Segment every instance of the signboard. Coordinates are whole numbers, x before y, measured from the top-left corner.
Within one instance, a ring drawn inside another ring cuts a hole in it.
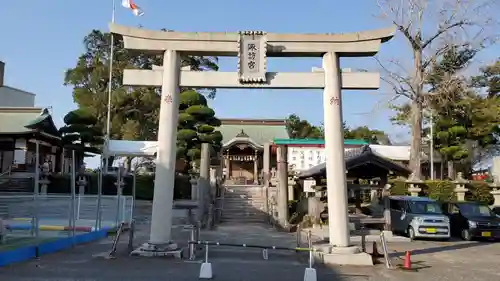
[[[308,193],[312,192],[316,192],[316,190],[312,187],[316,185],[316,181],[315,180],[311,180],[307,179],[303,181],[303,191]]]
[[[265,33],[261,31],[242,31],[238,41],[239,52],[238,53],[238,71],[240,83],[266,83],[266,57],[267,41]]]

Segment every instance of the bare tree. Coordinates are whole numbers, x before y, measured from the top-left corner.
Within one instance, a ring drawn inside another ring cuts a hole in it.
[[[404,39],[409,45],[412,56],[412,64],[405,65],[400,61],[392,61],[381,64],[385,74],[383,79],[392,89],[395,95],[394,99],[404,97],[410,100],[410,124],[412,137],[409,166],[413,173],[412,178],[420,180],[421,172],[422,116],[422,112],[428,98],[435,99],[437,94],[426,87],[426,75],[431,67],[444,54],[452,48],[483,48],[496,39],[495,30],[498,26],[491,14],[498,10],[497,0],[376,0],[383,18],[391,22],[402,35]],[[450,79],[451,84],[456,80]]]

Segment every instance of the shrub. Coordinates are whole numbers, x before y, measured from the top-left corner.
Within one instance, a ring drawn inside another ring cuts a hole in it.
[[[456,185],[451,181],[433,180],[435,181],[424,181],[421,186],[422,190],[419,196],[423,196],[442,201],[452,201],[457,199],[456,195],[453,190],[455,189]],[[472,181],[465,186],[470,190],[466,194],[466,201],[478,201],[490,205],[493,203],[493,196],[490,194],[491,188],[486,182],[478,181]],[[391,195],[409,195],[407,184],[403,181],[391,181]]]

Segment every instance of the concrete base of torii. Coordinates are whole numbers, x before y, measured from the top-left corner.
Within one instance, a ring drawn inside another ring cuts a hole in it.
[[[357,246],[341,247],[333,247],[328,245],[316,247],[316,251],[314,255],[316,262],[325,264],[338,265],[356,265],[373,266],[373,259],[371,255],[367,253],[361,251]]]
[[[131,256],[155,257],[163,257],[168,256],[178,258],[182,258],[182,248],[179,248],[177,244],[173,243],[163,244],[165,245],[160,245],[149,243],[145,243],[130,253]]]

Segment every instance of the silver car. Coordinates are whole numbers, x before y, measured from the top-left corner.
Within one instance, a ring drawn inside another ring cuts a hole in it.
[[[421,237],[423,238],[450,239],[450,224],[449,219],[442,211],[438,202],[429,198],[423,197],[401,196],[389,196],[392,231],[396,233],[403,233],[412,239]]]

